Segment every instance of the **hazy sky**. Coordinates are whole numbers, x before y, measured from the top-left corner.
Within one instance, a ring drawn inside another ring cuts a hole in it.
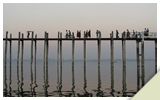
[[[69,4],[71,3],[61,4],[54,3],[46,4],[18,4],[3,4],[3,37],[5,37],[5,32],[8,31],[12,33],[12,37],[18,37],[18,33],[19,31],[25,34],[26,38],[26,31],[33,31],[40,37],[44,37],[44,31],[47,31],[49,33],[49,37],[57,37],[57,31],[61,31],[64,37],[66,29],[76,33],[77,30],[81,30],[82,32],[86,30],[91,29],[91,33],[92,37],[95,37],[95,33],[97,29],[101,31],[103,37],[109,37],[109,33],[118,29],[120,34],[127,29],[131,30],[142,31],[146,28],[150,28],[150,32],[157,32],[157,3],[146,3],[148,4],[140,3],[141,4],[135,3],[136,4],[130,3],[124,3],[126,4],[120,3],[112,4],[108,3],[90,4]],[[87,59],[97,59],[97,41],[88,41],[87,44]],[[126,43],[126,54],[128,59],[136,58],[136,41],[131,41]],[[101,55],[101,59],[110,59],[110,42],[105,40],[102,44]],[[63,44],[63,59],[72,59],[71,52],[71,41],[64,41]],[[145,42],[145,58],[154,58],[154,41],[150,42]],[[76,42],[75,51],[75,59],[83,59],[83,41]],[[121,41],[115,41],[114,44],[114,58],[117,59],[122,58]],[[57,45],[57,41],[52,41],[54,42],[49,42],[49,58],[53,58],[56,59]],[[37,58],[42,59],[43,57],[43,41],[38,43]],[[24,58],[29,60],[30,56],[30,42],[25,42],[25,53]],[[16,59],[17,51],[17,42],[13,42],[13,59]]]

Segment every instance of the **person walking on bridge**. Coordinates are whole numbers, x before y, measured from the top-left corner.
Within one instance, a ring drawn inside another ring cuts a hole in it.
[[[127,30],[127,38],[130,38],[130,33],[128,29]]]
[[[97,29],[96,33],[97,39],[98,37],[99,31]]]
[[[116,30],[116,38],[119,38],[118,34],[119,34],[118,30]]]

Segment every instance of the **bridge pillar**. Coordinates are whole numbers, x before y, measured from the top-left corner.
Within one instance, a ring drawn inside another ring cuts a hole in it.
[[[155,75],[157,72],[157,40],[155,40]]]
[[[75,45],[74,41],[75,43],[74,38],[74,32],[72,32],[72,83],[73,87],[72,88],[73,96],[75,96],[74,89],[75,88],[74,83],[75,83],[74,80],[75,79],[74,76],[74,43]]]
[[[100,60],[101,48],[101,32],[99,30],[99,38],[97,42],[98,42],[98,67],[100,67]]]
[[[122,89],[123,87],[122,93],[123,91],[123,96],[126,96],[126,92],[125,94],[126,90],[126,36],[125,31],[122,35],[122,39],[123,37],[122,42],[122,54],[123,68],[123,81],[122,79],[123,86]]]
[[[113,30],[110,36],[111,36],[110,47],[111,45],[111,62],[110,62],[112,67],[113,65],[114,67],[114,48],[113,35]]]
[[[5,55],[3,56],[5,56],[4,69],[4,94],[3,95],[7,96],[7,49],[8,35],[8,30],[6,33],[5,47]]]
[[[142,80],[142,86],[146,85],[145,84],[145,74],[144,61],[144,35],[143,38],[141,42],[141,66]]]
[[[74,32],[72,32],[72,68],[74,65],[74,43],[75,45],[74,41],[75,43],[74,38]]]
[[[59,83],[59,42],[60,32],[58,32],[58,36],[57,47],[57,80]]]
[[[60,67],[62,67],[62,31],[60,34],[60,40],[61,38],[60,43]]]
[[[22,87],[23,85],[23,53],[24,49],[23,51],[24,46],[23,37],[24,39],[24,34],[22,32],[22,36],[21,47],[21,86],[20,84],[22,93],[23,91]]]
[[[139,56],[139,41],[136,41],[136,45],[137,49],[136,51],[137,55],[137,91],[141,90],[140,89],[140,69]]]
[[[85,31],[84,32],[84,67],[86,70],[86,42]]]
[[[122,39],[123,37],[122,42],[122,54],[123,66],[126,66],[126,34],[124,32]]]

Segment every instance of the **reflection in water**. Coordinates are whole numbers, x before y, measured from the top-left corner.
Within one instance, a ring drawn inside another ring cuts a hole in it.
[[[81,92],[77,92],[76,89],[78,90],[79,88],[79,84],[78,82],[76,86],[75,83],[75,78],[76,72],[75,74],[75,69],[76,68],[72,69],[72,78],[71,83],[72,85],[70,89],[68,88],[67,87],[68,91],[62,91],[62,74],[61,72],[63,71],[60,71],[59,76],[60,79],[57,79],[57,91],[53,90],[54,91],[53,94],[50,94],[49,89],[49,87],[51,91],[53,89],[47,84],[49,83],[48,80],[49,75],[47,73],[45,69],[45,73],[46,72],[45,76],[44,91],[42,95],[40,95],[39,91],[37,95],[36,93],[36,89],[40,89],[42,86],[38,88],[35,88],[38,86],[37,83],[40,84],[39,81],[36,80],[36,73],[38,73],[38,72],[35,67],[33,76],[33,84],[31,85],[30,83],[25,85],[22,84],[24,84],[23,79],[18,85],[18,83],[16,80],[16,86],[20,87],[19,88],[19,91],[17,87],[13,87],[13,86],[11,85],[15,85],[15,84],[12,83],[12,77],[10,73],[9,76],[9,80],[8,95],[7,94],[3,96],[22,96],[22,97],[29,96],[57,96],[61,97],[68,96],[66,97],[72,96],[72,97],[76,96],[81,97],[88,97],[95,96],[99,97],[104,96],[114,96],[112,97],[119,96],[124,96],[124,97],[128,96],[132,96],[137,92],[134,92],[126,89],[128,88],[126,82],[126,67],[123,67],[122,86],[119,87],[123,90],[121,92],[115,91],[115,86],[114,84],[116,80],[114,80],[114,69],[115,68],[111,67],[111,85],[110,89],[112,89],[107,93],[104,88],[106,88],[107,87],[102,87],[103,75],[102,71],[100,69],[103,67],[98,67],[98,81],[97,79],[98,85],[95,84],[94,87],[90,87],[91,84],[87,84],[87,74],[86,67],[84,67],[83,82],[81,85],[83,85],[81,89]],[[33,90],[25,91],[25,86],[27,86],[28,85],[33,87],[29,87]],[[97,89],[95,90],[91,90],[95,87],[97,87]],[[23,75],[19,77],[22,79],[23,76],[24,79]],[[20,75],[22,74],[16,73]],[[60,70],[62,70],[61,68]],[[25,71],[24,69],[23,71]],[[138,88],[138,85],[137,86]],[[12,89],[13,88],[13,91]]]
[[[75,85],[75,81],[74,77],[75,79],[74,74],[74,64],[72,64],[72,90],[71,88],[73,97],[75,97],[75,91],[74,93]]]
[[[140,89],[140,67],[138,63],[137,65],[137,91],[141,90]],[[138,61],[139,63],[139,58]]]
[[[98,88],[96,89],[98,89],[97,93],[98,91],[97,96],[98,97],[103,97],[104,94],[102,90],[101,89],[101,81],[100,68],[100,64],[98,64]]]
[[[114,86],[114,66],[111,66],[111,90],[110,94],[114,97],[114,91],[115,93]]]
[[[141,80],[142,83],[142,87],[141,85],[142,88],[145,84],[145,70],[144,66],[141,66],[142,70],[141,68],[142,73],[141,78],[142,82]]]
[[[82,97],[89,97],[93,95],[89,93],[88,93],[86,89],[87,88],[87,84],[86,73],[86,61],[84,64],[84,85],[83,90],[84,88],[84,93],[85,94],[81,95],[78,93],[77,92],[77,96]]]
[[[126,93],[127,88],[126,87],[126,66],[123,66],[123,79],[122,83],[123,85],[122,89],[124,89],[122,91],[123,95],[121,96],[126,97],[127,96]]]

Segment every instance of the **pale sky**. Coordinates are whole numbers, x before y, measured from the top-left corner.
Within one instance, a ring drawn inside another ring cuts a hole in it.
[[[58,30],[62,32],[63,36],[65,35],[65,31],[66,29],[76,33],[77,30],[81,30],[82,33],[90,28],[92,33],[91,34],[94,38],[97,29],[101,31],[103,37],[109,37],[109,32],[117,30],[121,33],[128,29],[131,31],[133,30],[138,31],[142,31],[146,28],[149,28],[150,32],[157,32],[157,3],[146,3],[148,4],[140,3],[142,4],[134,3],[136,4],[130,3],[126,4],[120,3],[113,4],[109,3],[89,4],[79,4],[81,3],[75,4],[59,4],[55,3],[45,4],[18,4],[3,4],[3,37],[5,37],[5,32],[8,31],[12,33],[12,37],[18,37],[18,33],[19,31],[25,34],[26,38],[26,31],[33,31],[40,37],[44,37],[44,31],[47,31],[49,33],[49,37],[57,37]],[[87,44],[87,59],[97,59],[97,41],[88,41]],[[127,44],[126,49],[126,54],[128,59],[136,59],[136,41],[131,41],[126,43]],[[103,41],[101,48],[101,59],[110,59],[110,41]],[[154,41],[150,42],[145,42],[145,58],[154,58]],[[65,42],[63,44],[63,59],[72,59],[71,52],[71,41]],[[83,41],[79,42],[76,42],[75,53],[75,59],[83,59]],[[115,59],[121,59],[122,57],[121,45],[122,45],[121,41],[114,41],[114,47],[115,51],[114,56]],[[57,42],[53,41],[55,42],[50,42],[49,51],[49,58],[53,58],[56,59]],[[43,59],[43,41],[38,43],[38,47],[37,58],[39,59]],[[30,42],[25,42],[25,52],[24,59],[30,59]],[[16,59],[17,51],[17,42],[13,42],[13,59]]]

